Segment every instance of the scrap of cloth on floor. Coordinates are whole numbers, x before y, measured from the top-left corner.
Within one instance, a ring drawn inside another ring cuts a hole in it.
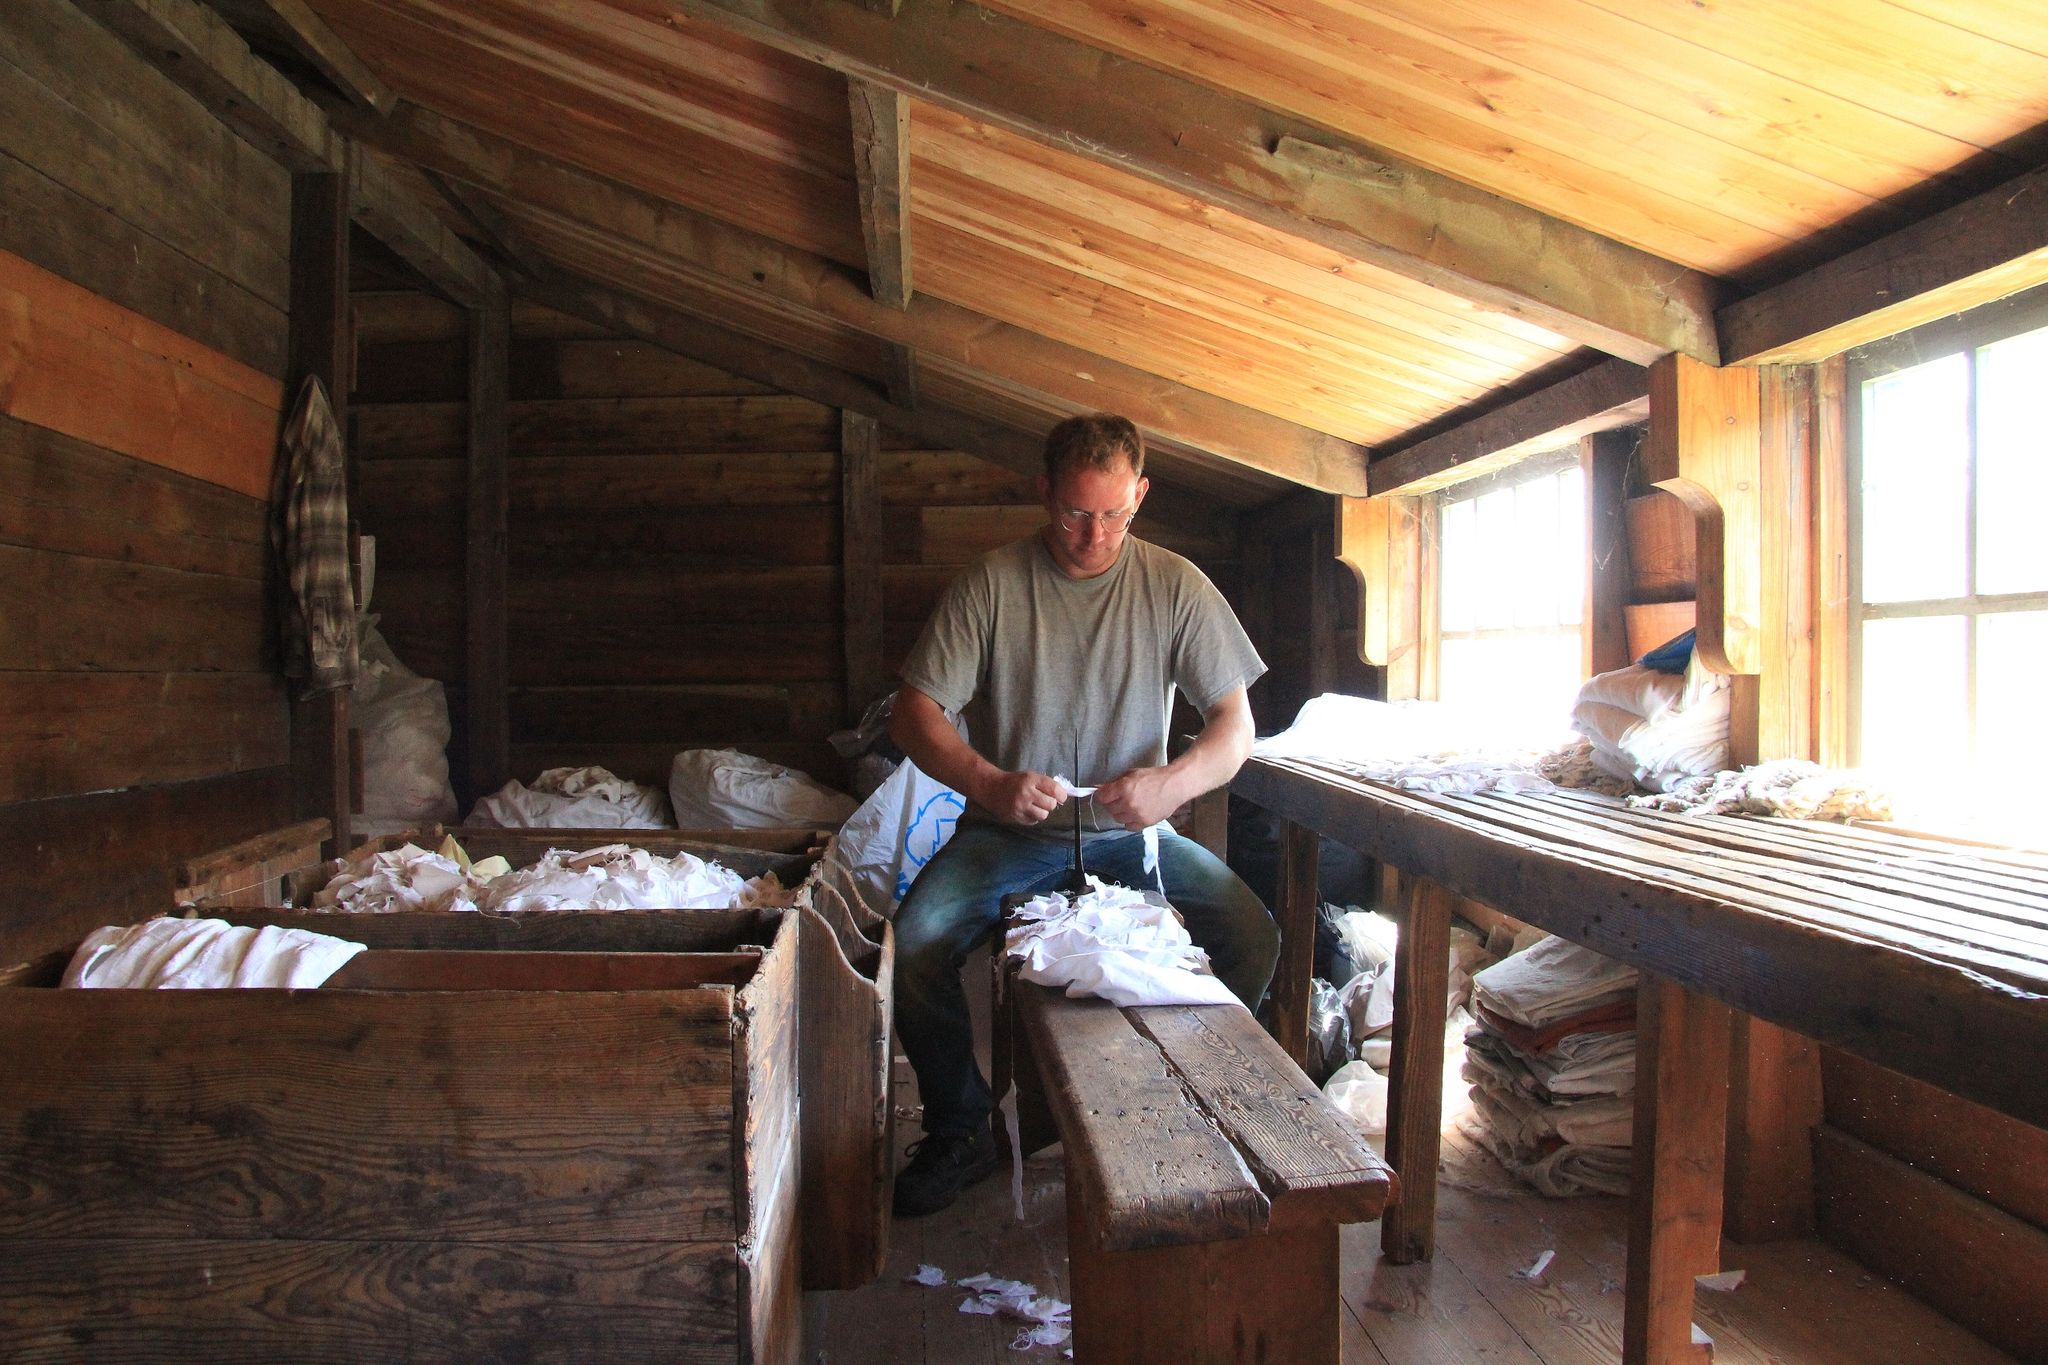
[[[1178,915],[1170,907],[1150,902],[1138,891],[1106,884],[1091,876],[1089,892],[1073,898],[1057,892],[1033,898],[1015,913],[1020,923],[1006,935],[1006,953],[1023,964],[1019,976],[1032,983],[1063,989],[1069,997],[1095,996],[1121,1006],[1227,1004],[1236,999],[1210,971],[1206,952],[1194,944]]]
[[[62,979],[63,987],[108,989],[317,988],[365,948],[364,944],[300,929],[230,925],[223,920],[159,917],[128,926],[110,926],[94,931],[80,944]]]
[[[350,569],[345,455],[341,432],[319,380],[308,376],[284,431],[272,498],[269,536],[279,571],[283,672],[298,683],[301,697],[351,686],[358,676],[356,606]]]

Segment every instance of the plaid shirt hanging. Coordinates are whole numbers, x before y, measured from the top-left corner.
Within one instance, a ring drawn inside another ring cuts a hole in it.
[[[345,449],[342,436],[324,390],[317,378],[308,376],[284,431],[272,497],[270,535],[280,583],[283,672],[300,683],[296,691],[301,698],[354,685],[358,668],[356,612],[350,571]]]

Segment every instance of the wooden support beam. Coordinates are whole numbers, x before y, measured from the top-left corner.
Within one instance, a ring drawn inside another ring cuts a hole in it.
[[[1645,972],[1639,985],[1637,1015],[1638,1051],[1622,1359],[1632,1365],[1708,1359],[1707,1352],[1691,1344],[1695,1276],[1719,1272],[1723,1153],[1729,1072],[1730,1014],[1726,1005]],[[1404,1197],[1410,1189],[1402,1172]]]
[[[143,59],[163,72],[245,140],[296,173],[335,171],[343,166],[341,142],[318,107],[304,98],[286,78],[257,56],[221,17],[195,0],[80,0],[80,7],[129,43]]]
[[[1809,363],[2048,281],[2048,169],[2043,167],[1751,297],[1725,306],[1717,313],[1726,363]]]
[[[397,102],[397,94],[377,75],[304,0],[213,0],[214,7],[236,22],[293,51],[353,104],[381,113],[390,110]]]
[[[1609,359],[1538,391],[1497,406],[1436,435],[1378,456],[1368,468],[1370,493],[1419,494],[1492,473],[1523,456],[1565,447],[1590,434],[1642,422],[1648,415],[1649,371],[1625,360]]]
[[[1762,491],[1759,378],[1757,369],[1707,366],[1682,356],[1671,356],[1651,368],[1651,416],[1641,453],[1642,466],[1655,485],[1678,496],[1693,519],[1696,531],[1698,591],[1697,651],[1709,668],[1726,674],[1755,675],[1762,665]]]
[[[886,342],[884,384],[890,400],[898,406],[907,409],[914,409],[918,403],[917,356],[912,347],[896,342]]]
[[[1382,1251],[1391,1263],[1404,1264],[1433,1258],[1437,1170],[1441,1147],[1444,1040],[1448,1010],[1450,921],[1459,898],[1434,881],[1404,874],[1398,878],[1403,914],[1396,946],[1394,1011],[1386,1154],[1400,1181],[1401,1199],[1382,1216]]]
[[[348,303],[349,225],[346,175],[336,172],[302,172],[292,177],[288,355],[291,395],[308,376],[316,377],[326,389],[338,428],[346,433],[351,351]],[[331,823],[330,855],[352,847],[352,797],[349,689],[338,689],[292,703],[290,765],[293,818],[301,820],[324,818]]]
[[[548,272],[522,285],[521,294],[558,310],[801,397],[869,416],[936,449],[960,449],[1033,478],[1042,470],[1042,439],[1031,434],[946,409],[926,405],[914,411],[900,409],[862,378],[745,335],[702,318],[558,272]]]
[[[849,724],[858,723],[866,707],[888,690],[889,678],[884,665],[881,524],[877,480],[879,432],[875,419],[857,412],[841,412],[841,528],[845,686],[844,714]]]
[[[358,152],[353,188],[354,215],[364,228],[388,246],[452,301],[472,309],[503,310],[506,306],[505,287],[495,271],[456,236],[434,212],[395,182],[391,170],[376,153],[365,149]]]
[[[1274,1039],[1298,1066],[1306,1066],[1313,962],[1319,899],[1318,877],[1319,837],[1313,829],[1282,819],[1279,832],[1279,873],[1275,910],[1281,932],[1281,952],[1271,990]]]
[[[508,439],[510,318],[505,308],[474,310],[469,314],[469,390],[465,566],[466,665],[464,694],[467,717],[467,805],[501,787],[511,777],[510,762],[507,591]]]
[[[1668,351],[1716,361],[1712,280],[1688,269],[1397,158],[1387,152],[1183,78],[958,0],[906,0],[893,22],[837,0],[666,0],[683,13],[728,25],[753,39],[1097,160],[1356,258],[1644,364]],[[1346,167],[1381,168],[1365,178]]]
[[[900,310],[908,305],[912,292],[910,201],[910,100],[902,92],[851,76],[847,82],[861,223],[866,249],[871,294],[880,303]]]
[[[1420,600],[1422,500],[1398,495],[1369,498],[1339,498],[1336,507],[1336,558],[1350,569],[1357,583],[1359,607],[1358,637],[1362,660],[1387,670],[1383,700],[1410,700],[1420,696],[1421,672]]]
[[[1583,614],[1582,669],[1588,677],[1625,666],[1631,659],[1624,610],[1630,595],[1631,571],[1627,529],[1627,474],[1638,442],[1631,432],[1616,430],[1581,437],[1579,455],[1584,487],[1588,570]]]
[[[596,232],[646,258],[651,279],[666,274],[762,291],[782,302],[938,359],[997,377],[1006,385],[1045,397],[1054,408],[1116,411],[1169,441],[1327,492],[1363,493],[1366,479],[1364,448],[922,294],[900,310],[880,304],[843,267],[643,192],[557,161],[414,106],[405,105],[384,121],[341,115],[349,132],[362,141],[515,205],[537,240],[549,231],[576,238]]]

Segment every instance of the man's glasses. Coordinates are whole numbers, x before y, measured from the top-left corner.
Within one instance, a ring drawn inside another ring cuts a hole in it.
[[[1078,534],[1087,530],[1091,524],[1098,524],[1105,533],[1113,535],[1122,532],[1130,525],[1138,509],[1134,506],[1126,510],[1102,513],[1092,513],[1075,509],[1061,509],[1057,514],[1057,521],[1067,531]]]

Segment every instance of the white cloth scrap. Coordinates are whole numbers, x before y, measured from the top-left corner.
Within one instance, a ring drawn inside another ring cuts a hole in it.
[[[315,907],[365,913],[412,911],[474,910],[479,881],[456,858],[406,843],[397,849],[378,851],[367,845],[343,857],[339,871],[314,898]]]
[[[1147,875],[1157,878],[1159,865],[1159,837],[1162,826],[1171,828],[1164,822],[1143,828],[1144,852],[1142,870]],[[1062,793],[1062,800],[1085,799],[1092,797],[1100,787],[1075,787],[1062,775],[1054,775],[1052,779],[1059,787]]]
[[[62,980],[63,987],[153,989],[268,988],[301,989],[320,987],[366,945],[300,929],[230,925],[223,920],[158,917],[128,926],[107,926],[88,935],[78,948]]]
[[[1535,1028],[1633,995],[1638,977],[1635,969],[1558,937],[1550,937],[1481,971],[1472,978],[1476,1003],[1509,1020]]]
[[[654,787],[622,779],[600,766],[545,769],[528,785],[512,780],[496,793],[478,801],[467,822],[477,826],[599,829],[674,828],[667,794]]]
[[[412,844],[384,852],[360,850],[342,861],[342,869],[315,897],[316,907],[371,913],[406,911],[483,911],[497,913],[546,910],[717,909],[788,905],[794,896],[772,873],[749,879],[718,863],[681,851],[672,859],[621,843],[580,852],[555,849],[524,869],[498,872],[493,858],[466,868],[460,849],[449,843],[446,853],[431,853]]]
[[[1514,1272],[1515,1276],[1527,1280],[1534,1280],[1540,1277],[1553,1261],[1556,1254],[1554,1249],[1544,1249],[1529,1266],[1522,1270]]]
[[[906,1283],[914,1283],[928,1287],[942,1287],[949,1281],[946,1273],[938,1267],[928,1264],[920,1264],[913,1273],[904,1277]]]
[[[1148,902],[1140,892],[1106,884],[1090,876],[1091,890],[1074,898],[1056,892],[1036,897],[1016,912],[1021,923],[1006,935],[1006,953],[1022,962],[1021,978],[1036,984],[1062,988],[1069,997],[1096,996],[1121,1006],[1227,1004],[1236,998],[1209,970],[1208,954],[1194,944],[1177,914],[1167,907]]]

